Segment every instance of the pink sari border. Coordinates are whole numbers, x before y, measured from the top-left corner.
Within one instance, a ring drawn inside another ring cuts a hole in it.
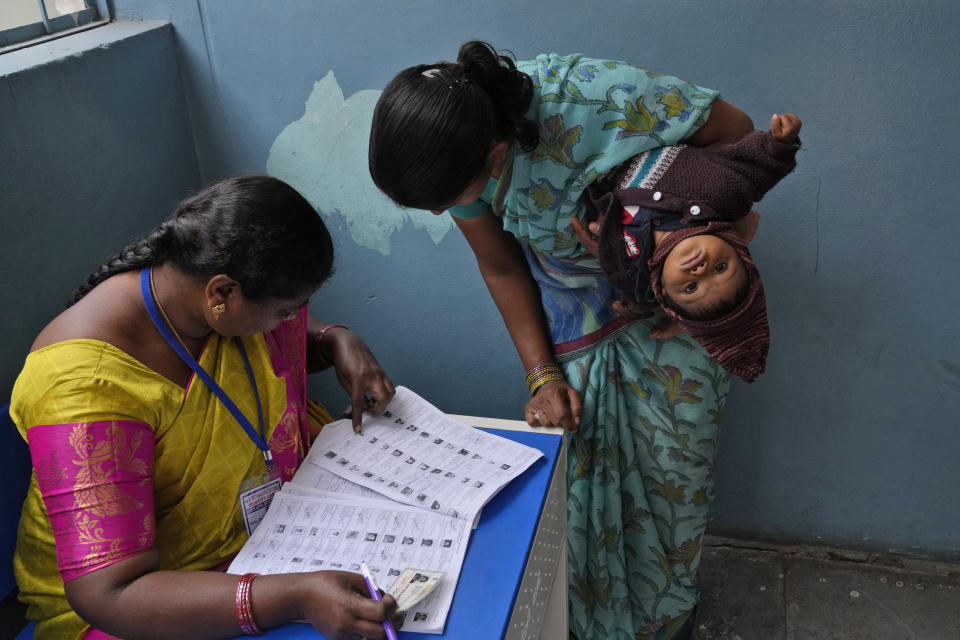
[[[278,469],[284,482],[290,480],[304,458],[309,444],[309,423],[307,418],[306,381],[307,310],[305,305],[294,319],[284,322],[271,332],[264,334],[275,376],[283,377],[286,381],[287,406],[268,443]]]
[[[152,483],[154,446],[153,432],[149,425],[136,421],[119,420],[32,426],[27,431],[27,438],[38,483],[51,524],[56,544],[58,566],[64,583],[153,547],[156,533]]]
[[[618,331],[630,323],[632,321],[625,318],[619,317],[618,318],[599,329],[573,341],[556,344],[552,346],[552,351],[555,356],[568,356],[579,350],[590,347],[601,340]]]

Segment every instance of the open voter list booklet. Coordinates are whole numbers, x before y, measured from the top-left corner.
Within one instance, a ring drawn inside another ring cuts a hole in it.
[[[380,417],[364,414],[361,434],[354,433],[349,419],[326,424],[294,477],[274,497],[268,511],[228,569],[228,573],[285,573],[334,569],[360,573],[360,561],[366,561],[378,586],[409,603],[403,630],[442,634],[456,587],[470,534],[485,504],[544,454],[538,450],[468,426],[451,418],[407,388],[397,386],[396,395]]]

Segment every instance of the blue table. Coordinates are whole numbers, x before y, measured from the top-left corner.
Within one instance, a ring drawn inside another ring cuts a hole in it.
[[[561,436],[520,431],[484,429],[489,432],[538,449],[545,455],[496,495],[484,509],[477,528],[472,534],[444,633],[440,635],[399,631],[400,640],[431,639],[490,640],[502,638],[506,633],[553,474],[558,472],[562,481],[563,471],[555,468],[561,448]],[[269,631],[263,637],[270,640],[289,639],[320,639],[324,636],[306,624],[289,624]]]

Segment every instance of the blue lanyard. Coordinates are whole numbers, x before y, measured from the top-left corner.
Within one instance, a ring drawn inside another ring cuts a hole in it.
[[[262,407],[254,374],[241,338],[236,336],[235,340],[243,359],[257,404],[260,432],[258,433],[249,421],[225,392],[199,364],[193,356],[181,346],[174,337],[161,316],[154,300],[149,277],[149,266],[140,271],[140,283],[141,295],[153,324],[171,347],[220,400],[241,426],[250,438],[263,453],[267,469],[273,468],[272,454],[265,438],[265,425]]]

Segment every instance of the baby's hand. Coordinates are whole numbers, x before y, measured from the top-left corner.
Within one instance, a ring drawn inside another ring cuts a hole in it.
[[[612,308],[617,315],[626,319],[631,320],[647,318],[651,316],[652,312],[635,302],[621,299],[617,300],[612,303]]]
[[[650,332],[650,337],[657,339],[664,340],[672,338],[684,332],[684,330],[678,322],[666,316],[661,323]]]
[[[786,144],[792,144],[797,140],[801,127],[801,120],[794,114],[790,113],[788,114],[774,114],[771,119],[770,132],[775,139]]]
[[[597,221],[589,223],[587,227],[584,227],[582,222],[575,216],[571,216],[569,219],[573,228],[581,243],[592,255],[599,258],[599,248],[598,237],[600,233],[603,221],[605,216],[601,216]]]
[[[733,222],[732,225],[737,233],[743,238],[745,243],[749,244],[752,240],[758,228],[760,215],[756,210],[751,210],[745,217]]]

